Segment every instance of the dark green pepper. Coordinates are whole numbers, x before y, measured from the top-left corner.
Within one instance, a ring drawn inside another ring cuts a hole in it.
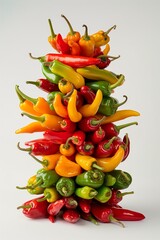
[[[93,199],[98,193],[94,188],[87,186],[82,186],[84,187],[76,188],[75,193],[78,197],[85,199]]]
[[[58,84],[59,81],[62,77],[56,74],[52,73],[49,67],[49,66],[46,65],[42,63],[42,72],[43,74],[47,79],[53,83]]]
[[[128,99],[127,96],[124,95],[125,99],[123,102],[119,103],[118,100],[112,97],[105,97],[103,98],[99,108],[98,111],[98,113],[102,114],[106,116],[108,116],[112,115],[117,111],[118,107],[124,104],[127,100]]]
[[[37,171],[36,178],[36,182],[34,187],[37,186],[44,187],[42,188],[47,188],[53,186],[55,186],[57,182],[60,177],[56,172],[55,170],[49,170],[41,169]]]
[[[75,180],[74,182],[73,178],[62,177],[57,181],[56,186],[56,188],[60,195],[65,196],[63,197],[68,197],[72,195],[74,193],[75,189]]]
[[[111,198],[112,194],[112,190],[108,187],[104,185],[103,184],[100,188],[96,189],[98,193],[94,198],[98,201],[102,203],[105,203]]]
[[[127,172],[120,170],[116,169],[110,172],[110,173],[112,176],[116,178],[116,182],[115,183],[112,187],[114,189],[124,189],[128,188],[132,181],[132,179],[131,175]]]
[[[99,81],[90,81],[86,82],[86,85],[92,89],[92,90],[97,91],[99,88],[102,92],[104,97],[105,96],[108,96],[112,93],[113,89],[114,89],[120,85],[124,81],[124,77],[122,74],[119,79],[116,83],[112,84],[111,84],[108,82],[103,80]]]
[[[91,169],[93,170],[86,171],[77,176],[75,180],[78,185],[83,186],[87,186],[95,188],[99,188],[101,185],[102,187],[102,185],[104,181],[104,177],[105,175],[101,170],[97,169]]]

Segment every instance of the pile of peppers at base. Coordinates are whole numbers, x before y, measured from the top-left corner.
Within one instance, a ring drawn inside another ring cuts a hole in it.
[[[108,68],[112,61],[120,57],[113,57],[108,54],[110,50],[110,32],[117,27],[115,25],[106,31],[100,30],[94,34],[90,34],[87,26],[83,24],[84,33],[82,34],[74,29],[68,19],[63,15],[61,15],[69,28],[68,34],[64,37],[59,33],[54,32],[51,20],[49,19],[50,36],[48,37],[48,41],[53,49],[53,52],[40,57],[35,57],[30,53],[31,58],[39,61],[43,77],[35,81],[26,81],[32,88],[36,87],[45,96],[32,97],[27,94],[17,85],[15,87],[19,102],[19,106],[22,116],[28,118],[30,122],[15,131],[16,134],[30,134],[34,137],[23,143],[18,142],[17,146],[20,151],[24,151],[32,162],[38,166],[38,170],[30,176],[26,182],[25,186],[15,186],[20,190],[26,190],[32,197],[18,207],[26,217],[33,219],[46,218],[53,222],[63,219],[70,223],[75,223],[82,219],[89,221],[95,224],[102,223],[112,223],[119,224],[124,227],[123,221],[136,221],[143,220],[145,217],[142,213],[122,207],[121,202],[125,195],[131,195],[135,192],[125,190],[132,184],[132,177],[130,173],[121,169],[130,152],[130,139],[127,133],[120,137],[120,131],[127,127],[139,124],[135,121],[120,125],[116,122],[133,117],[138,117],[140,113],[131,109],[119,109],[119,107],[125,104],[128,98],[126,95],[122,96],[123,100],[119,102],[113,95],[119,86],[123,86],[125,79],[125,75],[112,72]],[[38,138],[34,136],[36,133],[43,134]]]

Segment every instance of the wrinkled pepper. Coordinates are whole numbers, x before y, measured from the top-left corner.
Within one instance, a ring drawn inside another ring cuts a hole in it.
[[[76,186],[75,187],[75,182],[73,178],[66,177],[62,177],[57,181],[56,186],[56,188],[60,195],[64,197],[68,197],[72,195],[74,193]]]
[[[115,169],[109,173],[111,174],[111,175],[116,178],[116,182],[115,183],[112,187],[115,189],[121,190],[119,189],[125,189],[129,187],[132,182],[132,177],[128,172],[117,169]]]

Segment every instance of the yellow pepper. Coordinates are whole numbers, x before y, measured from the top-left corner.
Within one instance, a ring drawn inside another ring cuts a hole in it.
[[[84,117],[88,117],[93,116],[97,113],[103,97],[102,91],[99,88],[96,93],[96,94],[95,98],[91,104],[86,104],[82,106],[79,110],[79,111],[82,115]]]
[[[60,176],[65,177],[74,177],[79,175],[82,171],[81,166],[76,163],[68,159],[66,156],[62,155],[61,157],[60,155],[59,161],[58,161],[56,166],[55,169],[56,173]]]
[[[105,55],[109,55],[108,54],[110,50],[110,44],[109,46],[108,42],[103,50],[103,54]]]
[[[48,130],[48,128],[47,128],[43,126],[42,126],[40,122],[34,122],[27,124],[27,125],[20,128],[15,131],[16,134],[24,133],[28,133],[41,132]]]
[[[95,41],[93,37],[88,35],[88,29],[86,25],[83,25],[84,28],[85,26],[85,33],[81,38],[79,41],[79,43],[81,54],[82,56],[93,57],[94,53],[95,45]]]
[[[77,91],[78,90],[74,89],[69,99],[67,107],[68,113],[68,115],[71,121],[74,122],[79,122],[81,120],[82,116],[82,114],[78,111],[77,111],[76,107],[77,95]]]
[[[57,201],[60,197],[60,195],[56,189],[56,187],[47,187],[49,188],[45,188],[43,195],[44,193],[44,197],[40,199],[39,198],[39,202],[46,200],[47,200],[47,202],[51,203]]]
[[[83,169],[87,171],[93,169],[91,168],[96,168],[102,170],[102,168],[101,167],[97,165],[97,161],[96,158],[92,157],[93,156],[84,155],[77,153],[75,156],[75,160],[82,168]]]
[[[125,152],[124,148],[121,146],[120,145],[117,151],[114,155],[114,156],[106,158],[96,158],[97,162],[98,165],[104,169],[101,171],[105,172],[109,172],[113,170],[120,164],[123,159]]]
[[[54,98],[53,103],[53,107],[57,115],[61,117],[66,118],[68,117],[68,114],[67,107],[63,105],[62,100],[61,94],[59,94],[57,93]]]
[[[140,116],[140,113],[138,111],[132,110],[120,110],[116,111],[113,115],[110,116],[107,116],[102,123],[102,124],[106,124],[107,123],[119,121],[129,117],[138,116]],[[102,117],[102,115],[100,114],[98,114],[95,116],[99,119],[103,118]]]
[[[66,94],[73,90],[73,84],[69,81],[65,79],[60,79],[58,83],[58,87],[60,91],[64,94]]]

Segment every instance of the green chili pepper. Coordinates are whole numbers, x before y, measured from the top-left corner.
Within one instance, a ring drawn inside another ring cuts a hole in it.
[[[57,84],[58,84],[59,81],[62,77],[54,73],[50,70],[49,66],[46,65],[42,63],[42,72],[47,79],[51,82]]]
[[[49,188],[45,188],[43,195],[44,193],[44,197],[41,198],[37,201],[40,202],[45,201],[46,200],[51,203],[57,201],[60,197],[59,193],[58,192],[55,187],[51,187]]]
[[[98,194],[94,197],[96,200],[102,203],[106,203],[111,197],[112,196],[112,192],[110,188],[104,185],[102,186],[101,187],[97,189]]]
[[[75,189],[75,183],[73,179],[73,178],[62,177],[57,181],[56,186],[56,188],[60,195],[65,196],[63,197],[68,197],[72,195],[74,193]]]
[[[78,197],[85,199],[93,199],[98,193],[94,188],[87,186],[83,186],[85,187],[76,188],[75,193]]]
[[[118,107],[124,104],[127,100],[128,99],[127,96],[124,95],[125,99],[123,102],[119,103],[118,100],[112,97],[105,97],[103,98],[99,108],[98,111],[98,113],[102,114],[106,116],[108,116],[112,115],[117,111]]]
[[[112,90],[119,86],[124,80],[124,76],[122,74],[119,79],[116,83],[112,84],[111,84],[108,82],[103,80],[99,81],[90,81],[86,82],[86,85],[92,89],[92,90],[97,91],[99,88],[102,92],[104,97],[105,96],[109,96],[112,92]]]
[[[115,184],[116,180],[116,178],[110,174],[108,173],[106,173],[105,176],[104,181],[104,185],[110,187],[108,186],[113,186]]]
[[[98,188],[103,184],[104,180],[104,176],[105,176],[103,172],[101,170],[97,169],[91,169],[93,170],[86,171],[78,175],[75,180],[78,185],[83,186],[87,186],[95,188]]]
[[[114,177],[116,178],[116,182],[115,183],[112,187],[115,189],[124,189],[128,188],[132,181],[132,179],[131,175],[127,172],[120,170],[116,169],[110,172],[110,174]]]
[[[57,182],[60,177],[56,172],[55,170],[49,170],[41,169],[37,171],[36,177],[36,181],[35,186],[40,186],[44,188],[49,188],[47,187],[55,186]]]

